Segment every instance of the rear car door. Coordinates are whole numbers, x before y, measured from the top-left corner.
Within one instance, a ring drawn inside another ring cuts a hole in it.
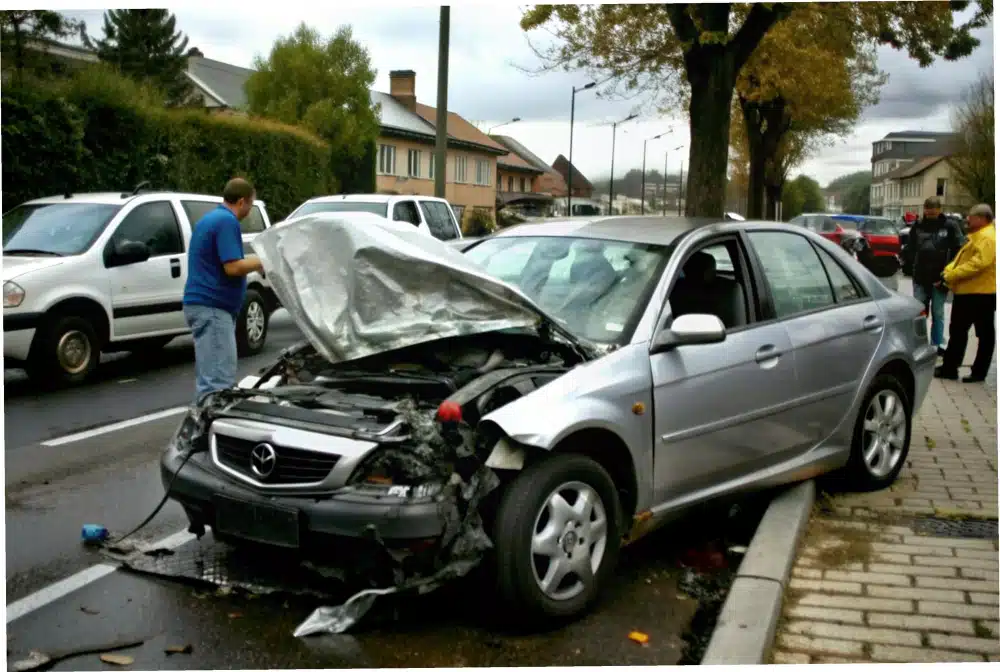
[[[187,271],[184,239],[174,204],[168,200],[156,200],[138,204],[121,221],[105,247],[104,257],[111,288],[113,315],[113,332],[116,337],[138,336],[160,332],[184,330],[186,326],[183,314],[182,300]],[[116,266],[113,260],[116,247],[128,241],[144,243],[151,251],[147,261]]]
[[[461,237],[460,231],[449,206],[445,203],[438,201],[420,201],[420,207],[431,235],[440,240],[445,241],[456,239]]]
[[[809,427],[815,443],[825,439],[841,421],[850,406],[884,332],[884,318],[879,307],[864,287],[837,258],[841,253],[834,254],[813,243],[806,236],[786,231],[750,231],[747,235],[773,299],[769,309],[772,318],[785,325],[791,341],[797,375],[796,388],[800,393],[800,420],[803,427]]]
[[[685,346],[650,356],[654,404],[654,463],[656,502],[668,502],[714,489],[726,489],[726,483],[780,462],[797,449],[804,439],[789,418],[797,393],[790,339],[782,323],[760,321],[759,294],[742,240],[735,233],[704,243],[685,257],[681,278],[674,280],[668,303],[671,321],[682,314],[707,312],[719,316],[727,328],[725,340],[721,343]],[[693,272],[695,254],[706,253],[715,260],[715,277],[710,284]]]

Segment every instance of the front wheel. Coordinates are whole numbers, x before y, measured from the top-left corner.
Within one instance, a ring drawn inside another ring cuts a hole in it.
[[[911,403],[902,386],[895,377],[882,374],[874,380],[864,399],[855,426],[850,459],[846,468],[848,478],[857,489],[865,491],[883,489],[893,483],[905,464],[911,439]]]
[[[239,314],[236,324],[237,353],[241,357],[251,356],[257,354],[263,349],[266,339],[269,317],[263,297],[255,290],[247,290],[247,292],[243,307]]]
[[[497,582],[500,598],[520,622],[534,623],[580,616],[592,605],[614,570],[620,547],[620,505],[612,479],[598,463],[583,455],[557,454],[528,467],[505,489],[497,513],[495,531]]]
[[[100,345],[95,327],[86,319],[78,316],[67,315],[54,317],[36,337],[38,344],[28,363],[28,375],[41,384],[52,385],[77,385],[87,380],[96,370],[100,356]]]

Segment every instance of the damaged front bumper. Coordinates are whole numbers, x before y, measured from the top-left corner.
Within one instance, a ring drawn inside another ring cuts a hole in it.
[[[442,495],[418,497],[419,489],[406,486],[346,486],[332,493],[291,496],[264,493],[222,474],[212,465],[210,455],[204,452],[192,456],[178,474],[178,469],[184,461],[184,453],[172,445],[160,458],[161,478],[165,488],[172,482],[170,497],[181,504],[194,527],[207,526],[228,536],[266,544],[306,550],[320,550],[340,537],[346,538],[421,543],[442,537],[445,529]]]

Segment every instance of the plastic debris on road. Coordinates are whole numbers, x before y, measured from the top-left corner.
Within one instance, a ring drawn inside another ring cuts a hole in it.
[[[109,531],[105,526],[97,524],[84,524],[81,533],[81,538],[84,543],[91,544],[100,544],[109,539]]]
[[[134,660],[132,657],[123,655],[111,654],[101,654],[100,659],[104,663],[120,666],[124,666],[133,664]]]
[[[630,640],[642,645],[646,645],[649,641],[649,637],[646,633],[639,631],[633,631],[629,633],[628,637]]]

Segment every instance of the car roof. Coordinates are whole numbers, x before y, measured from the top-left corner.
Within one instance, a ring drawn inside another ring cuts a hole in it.
[[[388,203],[390,199],[397,198],[412,198],[432,201],[447,202],[446,199],[415,194],[339,194],[337,195],[331,195],[315,197],[305,202],[311,203],[317,203],[343,201],[346,202],[365,202]]]
[[[215,202],[222,202],[222,197],[217,195],[201,194],[167,191],[148,191],[135,194],[119,192],[102,192],[76,193],[65,195],[44,197],[26,201],[23,205],[43,205],[59,203],[89,203],[115,205],[122,205],[136,198],[162,196],[176,197],[181,199],[204,200]],[[253,202],[261,206],[265,205],[263,200],[258,199]]]
[[[527,222],[506,228],[489,237],[544,236],[595,238],[656,245],[668,245],[680,235],[694,229],[713,226],[724,227],[728,225],[744,226],[756,222],[730,221],[720,218],[643,216],[576,217],[542,222]],[[770,224],[774,222],[759,222]]]

